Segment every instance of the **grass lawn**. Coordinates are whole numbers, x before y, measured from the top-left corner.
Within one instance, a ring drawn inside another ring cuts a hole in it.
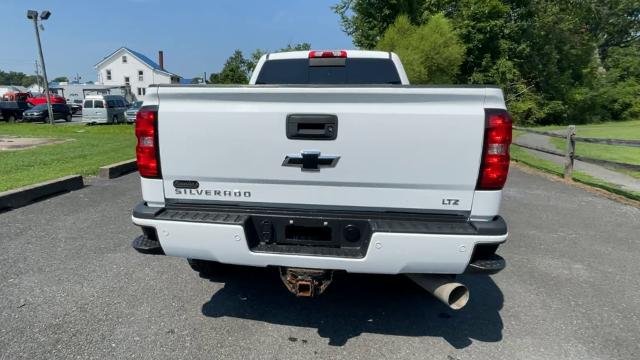
[[[576,132],[576,136],[587,137],[640,140],[640,120],[636,121],[612,122],[600,124],[578,125]],[[576,142],[576,151],[577,155],[632,164],[640,165],[640,147],[634,147],[607,145]],[[550,138],[551,143],[559,150],[564,151],[566,147],[566,141],[558,138]],[[640,172],[615,169],[614,170],[623,172],[640,179]],[[543,127],[537,129],[554,130],[563,130],[567,127]]]
[[[544,171],[561,177],[563,176],[564,167],[551,161],[543,160],[530,153],[521,147],[515,146],[511,146],[510,149],[511,158],[515,161]],[[627,191],[616,185],[592,177],[586,174],[575,171],[573,173],[573,180],[592,186],[604,189],[613,193],[627,197],[636,200],[640,200],[640,192]]]
[[[594,137],[618,139],[640,140],[640,120],[633,120],[635,121],[611,122],[596,124],[577,125],[576,128],[577,136],[588,137]],[[534,128],[536,129],[549,131],[558,130],[566,130],[567,126],[546,126]]]
[[[121,125],[87,126],[82,124],[66,125],[28,124],[22,123],[14,124],[0,123],[0,136],[6,135],[24,137],[70,139],[62,144],[45,145],[30,149],[5,151],[0,151],[0,191],[2,191],[74,174],[87,175],[96,175],[99,167],[117,162],[135,158],[135,147],[136,141],[132,125],[125,124]]]

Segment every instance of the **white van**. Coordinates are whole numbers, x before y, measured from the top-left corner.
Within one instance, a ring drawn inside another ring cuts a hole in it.
[[[125,96],[117,95],[89,95],[84,99],[82,114],[82,121],[86,123],[126,123],[125,111],[127,110]]]

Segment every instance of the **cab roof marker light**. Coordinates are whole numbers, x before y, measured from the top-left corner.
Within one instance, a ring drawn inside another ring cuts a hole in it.
[[[309,57],[310,59],[317,58],[347,58],[347,51],[343,50],[313,50],[309,52]]]

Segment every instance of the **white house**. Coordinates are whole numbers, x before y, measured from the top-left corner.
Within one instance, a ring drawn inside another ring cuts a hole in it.
[[[13,93],[20,92],[26,92],[27,88],[22,86],[14,85],[0,85],[0,97],[2,97],[5,93],[10,92],[15,92]]]
[[[33,93],[43,93],[44,91],[44,87],[39,84],[35,83],[34,83],[27,88],[27,91]]]
[[[146,89],[149,85],[156,84],[168,84],[180,82],[180,76],[172,73],[164,69],[163,51],[159,51],[158,64],[142,54],[126,47],[121,47],[107,56],[95,65],[97,72],[97,83],[102,85],[121,86],[126,86],[130,88],[133,95],[140,97],[146,94]]]

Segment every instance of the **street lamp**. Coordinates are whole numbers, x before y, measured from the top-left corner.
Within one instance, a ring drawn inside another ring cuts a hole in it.
[[[47,104],[50,123],[52,126],[55,122],[52,109],[49,90],[48,85],[48,81],[43,53],[41,44],[39,31],[38,24],[38,12],[34,10],[27,10],[27,19],[33,20],[40,59],[42,66],[44,81],[45,96]],[[47,10],[40,12],[40,18],[42,21],[46,20],[51,16],[51,12]]]

